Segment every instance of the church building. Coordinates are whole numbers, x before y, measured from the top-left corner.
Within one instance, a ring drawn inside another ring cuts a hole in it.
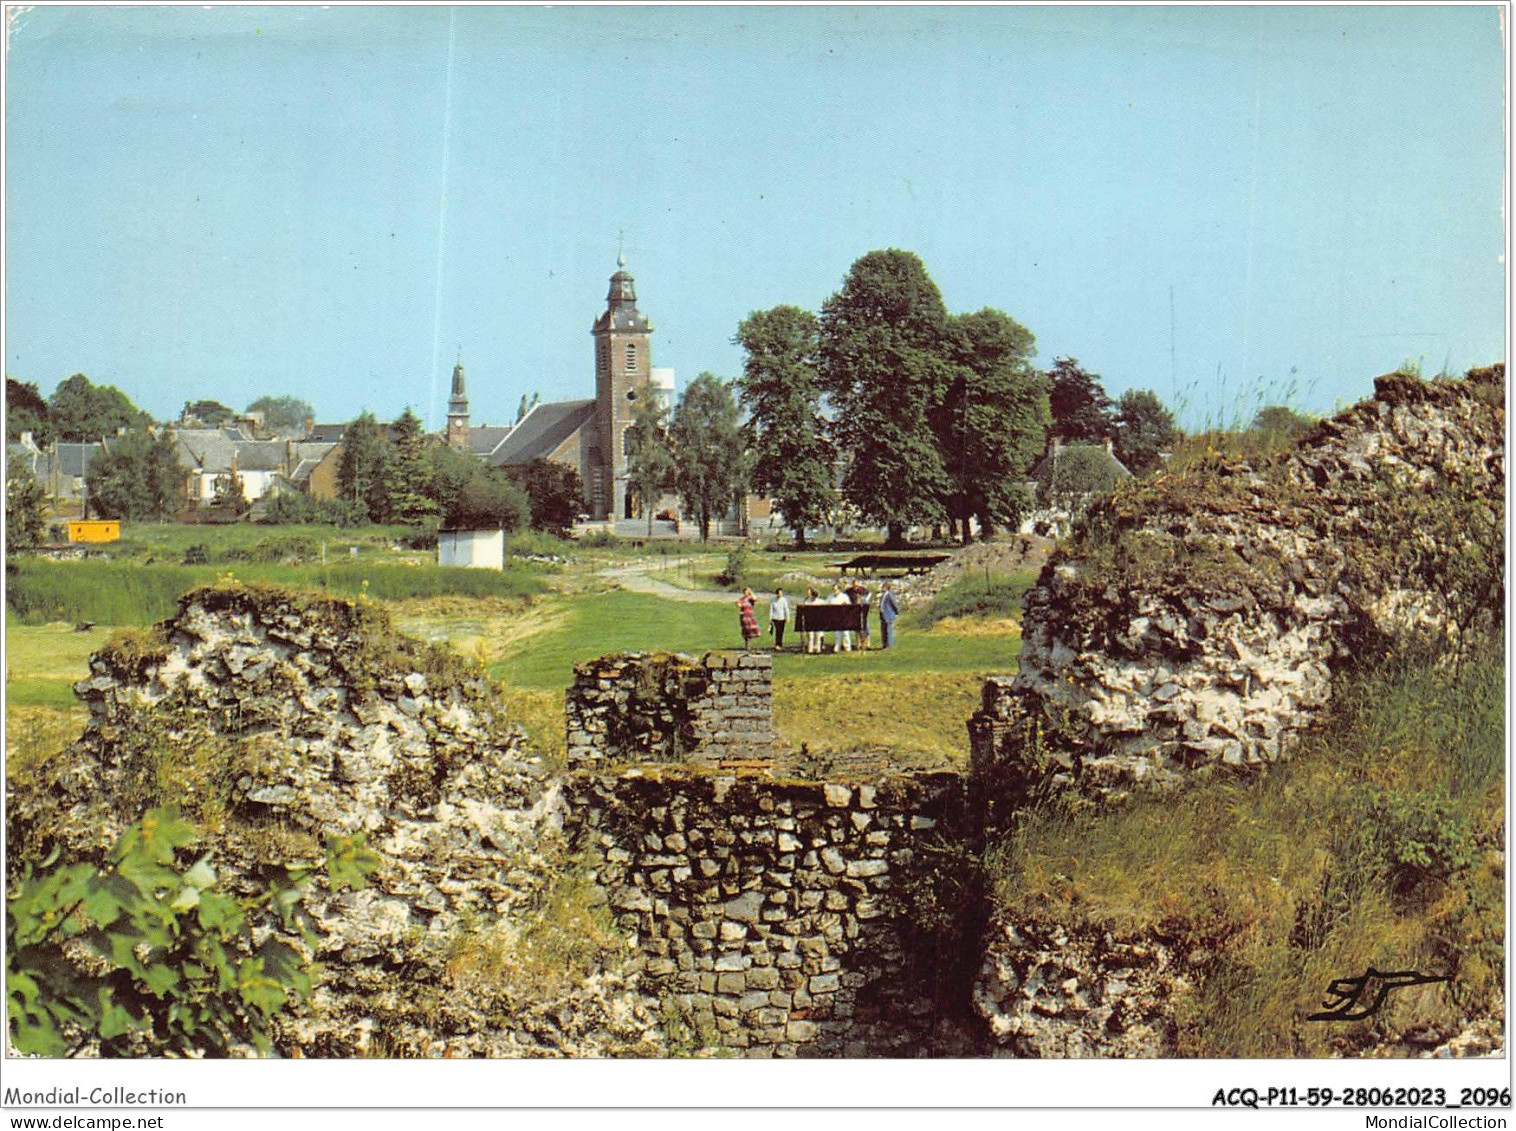
[[[611,276],[606,308],[593,325],[596,394],[593,399],[538,403],[510,428],[471,428],[462,364],[455,367],[448,407],[446,441],[456,449],[477,455],[495,466],[520,465],[542,457],[572,466],[580,473],[587,513],[596,521],[636,518],[627,480],[628,447],[627,436],[635,403],[641,397],[657,397],[669,409],[674,391],[674,371],[652,367],[651,322],[638,308],[634,282],[623,255],[618,257],[618,270]]]

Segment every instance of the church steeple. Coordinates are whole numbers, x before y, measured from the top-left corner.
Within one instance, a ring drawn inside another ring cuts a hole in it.
[[[450,398],[448,404],[446,439],[448,444],[456,450],[467,451],[469,430],[469,407],[464,385],[464,369],[460,358],[453,370]]]
[[[616,272],[611,276],[606,308],[594,323],[597,405],[597,457],[595,473],[585,486],[591,511],[597,518],[632,518],[627,495],[627,446],[625,432],[630,425],[634,401],[648,390],[650,376],[652,323],[638,310],[634,279],[627,269],[624,254],[618,254]]]

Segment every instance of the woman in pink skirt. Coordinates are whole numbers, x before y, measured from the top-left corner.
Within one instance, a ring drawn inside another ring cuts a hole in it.
[[[751,640],[760,635],[754,607],[754,594],[750,588],[744,588],[742,595],[737,602],[740,618],[740,625],[743,638],[744,650],[748,650]]]

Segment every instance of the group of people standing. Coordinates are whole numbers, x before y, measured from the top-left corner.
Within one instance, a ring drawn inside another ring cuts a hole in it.
[[[845,587],[842,580],[835,582],[830,597],[822,597],[814,587],[808,587],[804,605],[861,605],[863,610],[857,648],[861,651],[870,649],[869,613],[874,595],[860,578],[855,578]],[[775,651],[783,651],[785,631],[790,620],[791,605],[782,588],[777,588],[769,603],[769,632],[773,636]],[[893,627],[901,609],[888,581],[883,586],[879,602],[882,648],[890,648],[893,643]],[[745,650],[760,634],[754,595],[750,588],[745,588],[737,603]],[[835,631],[833,652],[849,652],[855,649],[852,631]],[[821,653],[825,632],[807,630],[805,645],[806,653]]]

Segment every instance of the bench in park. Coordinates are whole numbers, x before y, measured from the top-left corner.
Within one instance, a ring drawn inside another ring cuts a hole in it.
[[[925,573],[950,558],[950,554],[898,554],[874,553],[858,555],[845,562],[832,563],[834,567],[845,573],[852,571],[858,574],[872,574],[882,571],[893,571],[910,575]]]
[[[795,632],[847,631],[861,634],[864,630],[869,606],[849,604],[801,604],[796,607]]]

